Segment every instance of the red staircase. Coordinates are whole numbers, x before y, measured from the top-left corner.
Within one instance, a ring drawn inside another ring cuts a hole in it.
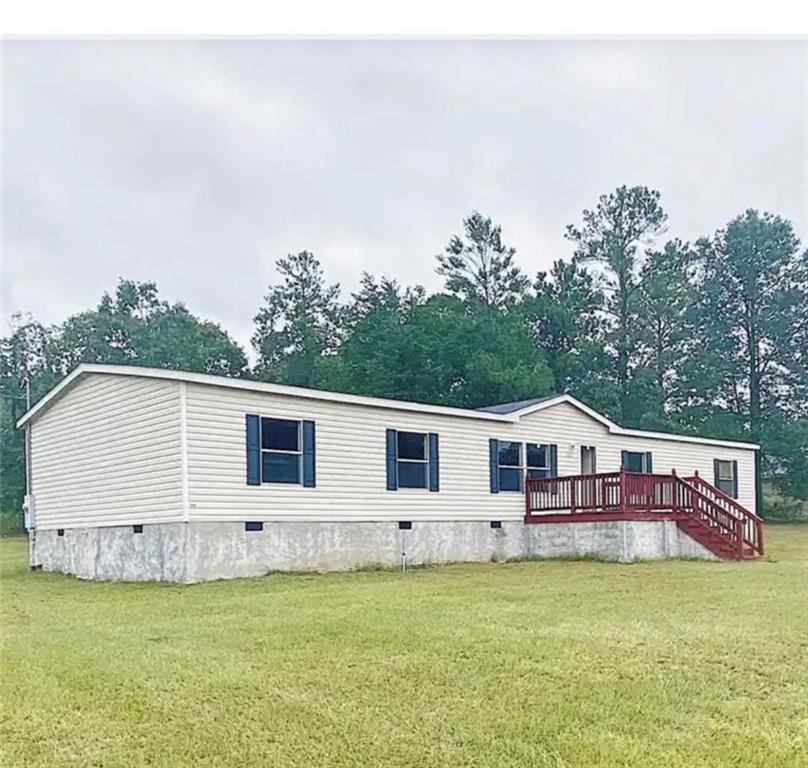
[[[525,523],[560,522],[558,512],[569,512],[564,522],[584,522],[614,520],[672,519],[685,532],[718,557],[725,559],[751,559],[763,555],[763,520],[696,474],[688,478],[679,477],[674,470],[670,475],[621,472],[551,478],[525,478]]]
[[[696,473],[687,479],[677,478],[682,487],[689,489],[683,493],[683,501],[689,514],[677,522],[679,527],[720,557],[735,559],[751,559],[763,555],[763,540],[762,519],[745,508],[734,499],[703,479]],[[706,544],[702,537],[710,542]]]

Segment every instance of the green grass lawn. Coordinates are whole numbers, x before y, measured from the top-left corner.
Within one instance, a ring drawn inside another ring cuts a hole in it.
[[[2,635],[0,762],[3,766],[283,766],[688,766],[808,766],[808,525],[767,527],[768,557],[760,563],[674,561],[623,565],[587,561],[460,565],[409,571],[313,575],[284,575],[190,586],[91,583],[57,575],[28,572],[24,540],[0,540]]]

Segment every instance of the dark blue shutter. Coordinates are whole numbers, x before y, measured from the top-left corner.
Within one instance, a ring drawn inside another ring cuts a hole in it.
[[[549,468],[551,477],[558,477],[558,453],[556,444],[552,444],[548,446],[549,454]]]
[[[648,474],[654,473],[653,472],[652,456],[651,452],[646,452],[645,472]]]
[[[490,439],[489,442],[490,486],[490,493],[499,493],[498,460],[498,439]]]
[[[733,460],[732,465],[732,494],[733,498],[738,499],[738,463],[736,460]]]
[[[621,453],[621,469],[628,469],[628,451],[624,450]]]
[[[438,436],[436,433],[429,433],[429,491],[434,492],[439,491],[439,465]]]
[[[303,448],[302,452],[303,458],[303,487],[315,487],[316,483],[315,466],[315,422],[306,420],[302,422],[302,428]]]
[[[714,459],[714,481],[713,483],[714,487],[719,488],[720,476],[720,463],[718,459]]]
[[[259,416],[251,414],[246,414],[246,448],[247,470],[247,484],[252,485],[260,485],[261,480],[260,475],[260,421]]]
[[[392,429],[386,429],[386,460],[387,490],[397,491],[397,431]]]

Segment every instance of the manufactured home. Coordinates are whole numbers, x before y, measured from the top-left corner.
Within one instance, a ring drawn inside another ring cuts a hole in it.
[[[400,566],[430,562],[503,560],[511,558],[592,555],[623,561],[661,557],[748,558],[762,554],[762,529],[756,495],[756,444],[625,429],[567,394],[472,410],[346,394],[170,370],[106,365],[80,365],[17,422],[25,433],[27,476],[26,515],[32,567],[93,579],[191,582],[258,575],[277,570],[342,569],[373,565]]]

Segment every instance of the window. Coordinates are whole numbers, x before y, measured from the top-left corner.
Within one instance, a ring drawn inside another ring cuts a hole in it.
[[[263,483],[278,483],[299,484],[301,480],[301,421],[262,417],[260,421],[261,427],[260,443],[261,447],[261,478]]]
[[[629,472],[650,474],[652,471],[651,452],[642,452],[622,451],[622,467]]]
[[[527,473],[530,478],[544,478],[553,476],[551,464],[551,448],[549,445],[528,443],[526,447],[527,459]]]
[[[251,532],[256,531],[263,531],[263,521],[245,521],[245,531]]]
[[[503,491],[521,492],[523,487],[522,479],[526,470],[530,478],[552,478],[557,476],[557,446],[553,444],[542,444],[528,443],[524,445],[520,442],[506,441],[489,438],[489,478],[491,494]],[[525,451],[525,459],[523,463],[523,447]]]
[[[715,486],[724,493],[734,498],[737,496],[736,486],[737,482],[736,475],[737,471],[735,462],[728,460],[715,460]]]
[[[499,491],[522,491],[522,443],[515,442],[499,441],[498,446],[498,459]]]
[[[581,446],[581,474],[586,475],[596,474],[597,470],[596,463],[596,448],[592,446]]]
[[[398,488],[427,488],[428,464],[427,433],[397,431],[397,460]]]
[[[437,433],[428,433],[401,431],[394,429],[386,429],[386,486],[388,491],[395,491],[399,489],[424,489],[434,492],[439,491],[439,437]]]

